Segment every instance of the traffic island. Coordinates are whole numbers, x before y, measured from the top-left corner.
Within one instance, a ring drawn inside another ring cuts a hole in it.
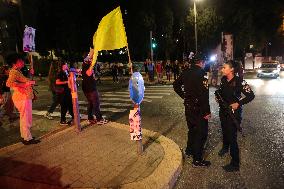
[[[142,155],[137,154],[136,142],[130,140],[128,125],[111,122],[103,126],[94,125],[86,127],[79,133],[75,132],[74,128],[69,128],[64,130],[42,138],[42,142],[36,145],[25,146],[19,143],[10,147],[7,147],[0,150],[0,159],[1,163],[0,170],[1,174],[0,181],[0,188],[36,188],[119,188],[172,188],[181,170],[182,162],[182,155],[178,145],[171,140],[163,136],[158,133],[143,129],[143,141],[144,151]],[[85,121],[82,125],[86,124]]]

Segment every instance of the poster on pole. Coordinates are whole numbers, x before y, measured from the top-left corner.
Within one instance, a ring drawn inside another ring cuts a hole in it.
[[[233,60],[233,35],[231,34],[225,34],[223,35],[224,47],[224,57],[225,61],[232,60]]]
[[[23,51],[26,52],[34,52],[35,50],[35,30],[37,30],[33,28],[26,25],[25,26],[23,38]]]
[[[138,109],[130,110],[129,118],[130,128],[130,136],[131,140],[142,140],[142,136],[141,121],[141,116],[139,108]]]
[[[138,72],[134,72],[131,77],[129,81],[129,86],[130,98],[134,104],[134,108],[135,106],[137,107],[133,109],[135,110],[130,110],[129,118],[130,130],[130,134],[131,140],[135,140],[137,141],[142,140],[141,118],[141,115],[139,106],[143,100],[144,96],[145,87],[144,85],[144,81],[142,75]]]

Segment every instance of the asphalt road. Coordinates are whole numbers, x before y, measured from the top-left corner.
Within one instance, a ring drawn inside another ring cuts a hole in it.
[[[192,159],[185,159],[182,172],[175,186],[176,189],[193,188],[264,188],[271,188],[275,189],[284,187],[284,119],[284,73],[281,73],[281,77],[277,79],[260,79],[256,78],[254,72],[246,75],[247,81],[250,84],[256,96],[252,102],[244,106],[243,119],[242,125],[245,133],[245,137],[238,136],[241,160],[241,168],[240,172],[234,173],[226,173],[221,167],[230,162],[230,156],[220,158],[217,154],[222,145],[220,125],[218,114],[218,108],[213,95],[215,88],[210,88],[210,100],[212,115],[209,125],[210,129],[209,133],[208,142],[206,146],[207,150],[206,157],[212,162],[212,166],[208,169],[194,168],[191,165]],[[174,92],[170,86],[167,91],[172,94],[156,100],[151,103],[142,103],[141,109],[142,113],[142,126],[147,129],[153,130],[162,134],[170,138],[178,144],[182,148],[186,148],[187,130],[184,114],[184,109],[182,101]],[[117,121],[127,124],[128,114],[117,119]]]
[[[210,88],[210,99],[212,118],[209,123],[210,128],[209,133],[208,142],[206,146],[206,157],[213,163],[209,169],[192,168],[191,163],[192,159],[185,159],[182,172],[175,186],[176,189],[197,188],[284,188],[284,182],[284,94],[284,71],[279,79],[259,79],[255,77],[255,73],[250,73],[246,74],[246,79],[255,93],[256,97],[251,103],[244,106],[243,120],[242,124],[245,133],[245,137],[239,137],[239,142],[241,161],[241,170],[237,173],[227,173],[223,171],[222,166],[230,162],[230,157],[219,158],[217,154],[221,146],[221,135],[220,124],[218,114],[218,108],[213,95],[215,88]],[[145,99],[141,105],[142,119],[142,127],[147,129],[156,131],[166,136],[176,142],[181,148],[185,148],[187,137],[187,128],[184,113],[184,108],[182,100],[174,92],[171,85],[158,85],[154,86],[146,86],[145,95]],[[121,123],[128,124],[128,112],[132,105],[128,102],[127,83],[114,85],[106,82],[98,86],[101,96],[102,94],[101,102],[105,112],[102,113],[113,121]],[[50,102],[51,98],[45,82],[42,80],[37,88],[40,92],[40,100],[34,103],[33,109],[39,111],[45,111]],[[79,101],[84,102],[85,100],[84,95],[79,90]],[[15,124],[15,131],[11,134],[19,137],[18,126]],[[15,137],[4,144],[11,144],[19,139]],[[0,132],[3,130],[3,137],[8,135],[10,131],[4,128]],[[40,121],[44,119],[43,117],[34,115],[34,118]],[[53,123],[60,121],[58,116]],[[43,132],[48,132],[50,128],[46,128]],[[120,99],[115,97],[120,95]],[[85,104],[80,105],[84,108]]]

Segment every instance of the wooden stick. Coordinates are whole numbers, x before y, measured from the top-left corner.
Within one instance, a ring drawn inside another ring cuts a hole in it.
[[[127,45],[128,59],[129,62],[131,75],[133,74],[132,65],[130,54],[128,44]]]
[[[32,69],[33,70],[33,74],[30,72],[31,78],[33,81],[34,71],[33,58],[31,53],[29,51],[28,53],[28,59],[30,63],[30,71]]]

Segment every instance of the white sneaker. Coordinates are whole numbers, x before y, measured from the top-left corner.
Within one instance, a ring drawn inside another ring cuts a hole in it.
[[[87,120],[87,121],[89,125],[96,124],[98,122],[94,119],[92,120]]]
[[[104,125],[108,123],[110,121],[108,120],[107,120],[103,118],[104,119],[102,119],[96,123],[99,125]]]
[[[53,120],[53,118],[48,111],[44,116],[46,118],[50,120]]]

